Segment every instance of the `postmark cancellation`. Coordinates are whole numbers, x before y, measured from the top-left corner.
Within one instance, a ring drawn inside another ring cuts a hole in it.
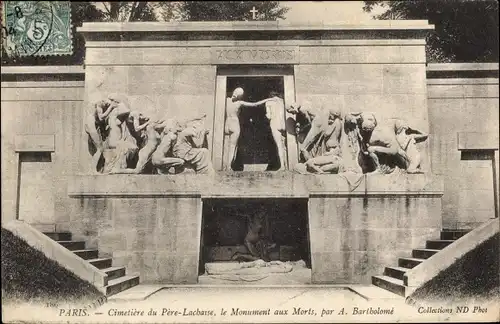
[[[71,55],[73,52],[72,35],[71,14],[71,7],[69,1],[2,1],[3,22],[2,26],[3,32],[3,41],[7,55],[12,56],[40,56],[63,55]]]

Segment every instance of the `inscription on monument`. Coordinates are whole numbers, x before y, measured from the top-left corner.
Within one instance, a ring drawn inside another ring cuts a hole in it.
[[[288,46],[272,47],[264,46],[258,47],[243,46],[239,47],[212,47],[212,64],[235,64],[256,63],[260,64],[285,63],[291,64],[298,63],[298,46]]]

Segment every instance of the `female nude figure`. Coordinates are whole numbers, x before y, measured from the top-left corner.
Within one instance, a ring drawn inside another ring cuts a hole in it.
[[[271,98],[265,99],[254,103],[242,101],[241,99],[245,91],[241,88],[236,88],[230,98],[227,98],[226,105],[226,113],[225,134],[229,135],[229,139],[230,143],[229,152],[228,166],[230,169],[235,158],[237,150],[237,146],[240,134],[240,129],[239,114],[242,107],[256,107],[272,99]]]
[[[97,165],[100,158],[102,154],[104,148],[103,144],[104,138],[103,134],[106,129],[106,120],[110,113],[115,108],[110,101],[106,100],[101,100],[95,104],[95,108],[93,112],[87,116],[85,123],[85,130],[89,137],[89,148],[91,152],[92,156],[91,172],[93,173],[97,172]]]

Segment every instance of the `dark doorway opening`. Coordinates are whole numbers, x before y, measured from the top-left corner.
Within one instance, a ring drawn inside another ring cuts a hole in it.
[[[289,198],[273,198],[261,199],[204,199],[203,204],[201,243],[199,276],[205,274],[205,265],[215,263],[246,262],[241,260],[234,259],[234,255],[247,255],[251,254],[245,241],[250,230],[249,224],[254,220],[256,215],[262,215],[262,226],[259,233],[259,238],[267,242],[269,249],[268,260],[263,261],[299,261],[304,263],[310,281],[310,270],[311,266],[307,199]]]
[[[239,116],[241,131],[239,140],[237,153],[231,169],[235,171],[241,171],[245,170],[245,166],[251,167],[257,165],[265,165],[264,170],[275,170],[279,168],[280,164],[276,145],[273,139],[268,119],[266,117],[266,112],[265,105],[260,105],[262,106],[249,108],[242,108]],[[249,102],[256,102],[270,97],[270,93],[275,90],[282,99],[284,92],[284,82],[283,77],[277,76],[268,76],[264,77],[227,77],[227,97],[231,97],[232,93],[236,88],[240,87],[244,89],[243,100]]]

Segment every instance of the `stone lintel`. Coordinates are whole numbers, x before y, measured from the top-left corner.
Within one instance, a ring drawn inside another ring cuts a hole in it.
[[[84,81],[85,72],[84,67],[79,65],[73,66],[11,66],[1,67],[2,87],[6,86],[6,82],[33,81],[51,82],[54,81]],[[25,84],[24,86],[28,87],[32,85]]]
[[[151,40],[168,39],[173,35],[192,35],[193,39],[199,40],[204,39],[218,39],[217,37],[224,36],[220,39],[234,39],[235,34],[246,35],[248,39],[271,39],[268,37],[274,37],[278,39],[289,39],[291,35],[307,34],[307,39],[325,39],[380,38],[424,38],[429,31],[434,29],[433,25],[428,24],[428,20],[399,20],[395,21],[385,20],[358,22],[354,24],[326,24],[322,22],[314,24],[293,24],[282,21],[223,22],[153,22],[103,23],[96,22],[84,23],[82,27],[77,28],[78,32],[84,35],[86,40],[108,41],[113,40]]]
[[[16,135],[15,140],[15,152],[55,152],[55,135]]]
[[[427,75],[427,80],[431,79],[466,78],[496,78],[498,81],[499,73],[499,63],[435,63],[433,64],[428,64],[426,69]]]
[[[206,199],[214,198],[303,198],[327,196],[332,197],[363,197],[372,196],[376,197],[401,196],[436,196],[440,197],[443,193],[442,177],[422,174],[400,175],[361,175],[350,177],[348,182],[343,175],[304,175],[287,172],[280,173],[266,172],[220,172],[213,176],[190,174],[164,176],[160,175],[85,175],[75,176],[69,181],[68,194],[72,197],[198,197]]]
[[[499,137],[497,132],[457,132],[458,138],[458,144],[457,150],[499,150]]]

